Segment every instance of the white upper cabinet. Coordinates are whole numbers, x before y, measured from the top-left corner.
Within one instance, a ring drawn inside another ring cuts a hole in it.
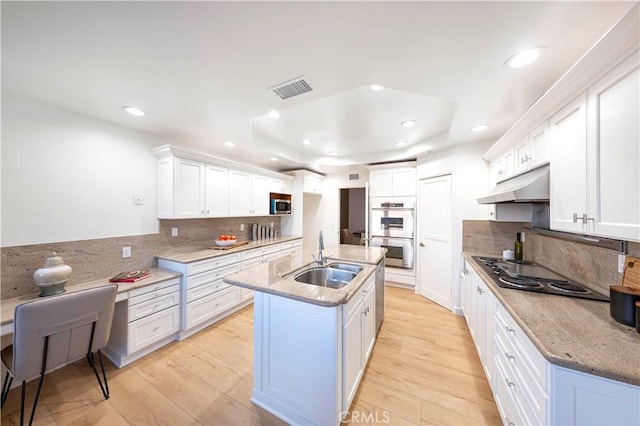
[[[228,197],[229,191],[229,186],[228,177],[229,169],[211,164],[206,164],[205,177],[205,211],[207,217],[220,217],[228,215],[229,209]]]
[[[514,148],[510,147],[498,157],[490,164],[490,168],[492,175],[490,181],[500,182],[507,179],[513,175],[515,170],[514,165]]]
[[[305,174],[303,177],[303,192],[308,193],[322,195],[323,177],[317,175]]]
[[[275,193],[288,194],[292,194],[292,182],[289,180],[270,178],[270,186],[269,191]]]
[[[224,216],[228,215],[227,186],[227,169],[192,160],[174,157],[167,157],[158,160],[158,218],[194,218]]]
[[[585,94],[562,110],[551,119],[551,151],[550,204],[552,229],[627,240],[640,241],[640,140],[639,119],[640,115],[639,54],[635,53],[590,87]]]
[[[575,232],[584,232],[583,222],[577,219],[586,210],[586,96],[581,96],[551,118],[550,122],[551,134],[550,205],[550,228],[557,230]]]
[[[549,157],[548,151],[549,147],[548,134],[548,122],[544,122],[516,143],[514,150],[514,173],[518,174],[526,171],[548,161]]]
[[[291,193],[292,185],[292,178],[284,174],[199,153],[169,145],[164,145],[151,150],[158,159],[157,176],[157,218],[162,219],[178,219],[241,216],[269,216],[269,192]]]
[[[639,66],[640,56],[637,52],[589,89],[588,102],[587,152],[588,166],[588,179],[587,232],[599,235],[640,241],[640,77]]]
[[[236,170],[229,170],[229,216],[265,216],[269,214],[269,205],[270,179],[264,176],[253,174],[247,172]]]
[[[416,196],[416,171],[415,167],[399,167],[397,168],[370,169],[369,174],[369,194],[371,197],[384,196]]]

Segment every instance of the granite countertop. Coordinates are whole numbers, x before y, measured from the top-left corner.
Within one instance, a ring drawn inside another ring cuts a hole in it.
[[[302,256],[294,256],[286,255],[268,262],[224,277],[224,282],[241,287],[285,297],[317,305],[330,307],[340,305],[349,301],[375,270],[376,264],[383,259],[386,249],[351,245],[336,245],[327,247],[324,251],[324,256],[328,259],[328,263],[334,260],[357,263],[361,264],[364,268],[355,279],[341,289],[334,289],[302,283],[294,281],[292,273],[307,266],[313,266],[311,254],[315,254],[317,251],[303,250]]]
[[[156,258],[182,263],[190,263],[215,257],[244,251],[261,247],[302,239],[302,236],[283,236],[281,237],[250,241],[246,244],[235,248],[225,250],[215,249],[211,249],[207,247],[199,246],[184,246],[177,248],[173,248],[157,255]]]
[[[464,252],[467,262],[482,279],[527,335],[546,359],[552,364],[635,385],[640,385],[640,336],[634,328],[620,324],[611,318],[609,303],[503,288],[496,285],[488,275],[471,257],[487,255],[486,253],[472,253]]]
[[[117,293],[123,293],[138,288],[147,286],[173,278],[182,276],[182,274],[157,268],[150,268],[151,276],[138,281],[130,283],[116,283],[118,286]],[[15,307],[20,304],[39,298],[36,286],[34,285],[34,293],[17,297],[2,300],[0,306],[0,325],[11,324],[13,321]],[[108,277],[103,279],[67,286],[65,287],[66,291],[64,294],[111,284]]]

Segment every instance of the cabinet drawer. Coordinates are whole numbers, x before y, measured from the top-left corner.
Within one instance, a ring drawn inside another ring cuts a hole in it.
[[[510,377],[500,359],[502,358],[495,356],[495,393],[494,397],[505,426],[514,426],[519,425],[530,426],[532,423],[524,416],[517,400],[509,385],[511,381]]]
[[[176,277],[168,280],[149,285],[131,290],[128,293],[129,300],[134,299],[138,296],[146,294],[155,292],[160,290],[180,283],[180,278]],[[140,299],[141,302],[145,299]],[[151,294],[151,299],[153,296]]]
[[[188,329],[208,319],[213,317],[238,303],[238,292],[237,287],[231,287],[208,296],[187,304],[186,307],[186,319],[184,329]]]
[[[246,250],[240,253],[243,261],[245,261],[249,259],[258,258],[262,256],[263,252],[262,253],[262,248],[254,248],[256,249]]]
[[[225,283],[221,280],[217,280],[217,281],[209,283],[187,290],[186,295],[186,303],[188,303],[199,299],[222,290],[231,286],[230,284]]]
[[[547,371],[547,362],[529,338],[516,323],[501,304],[498,303],[496,311],[496,329],[500,331],[506,339],[512,343],[526,365],[530,370],[533,376],[538,382],[543,390],[547,391]]]
[[[128,320],[131,322],[147,316],[154,313],[179,304],[180,298],[179,288],[172,286],[173,291],[161,296],[133,305],[129,304],[128,311]]]
[[[133,322],[129,323],[128,330],[128,353],[130,354],[138,351],[161,339],[179,331],[180,327],[180,306],[177,305]]]
[[[185,281],[186,283],[186,289],[189,289],[201,286],[215,281],[220,280],[225,276],[238,271],[240,267],[236,264],[229,266],[201,273],[196,275],[188,276]]]
[[[505,342],[502,333],[497,333],[495,337],[496,360],[500,361],[504,369],[505,374],[511,383],[510,390],[518,402],[520,407],[527,417],[536,424],[542,424],[541,419],[545,419],[548,399],[546,394],[536,379],[532,375],[530,370],[522,361],[521,357],[508,342]]]
[[[368,293],[374,289],[375,283],[374,278],[372,275],[362,286],[352,298],[352,299],[343,306],[343,325],[347,322],[354,313],[360,309],[363,301],[366,297]]]
[[[135,305],[159,298],[165,296],[174,292],[179,292],[180,286],[179,281],[170,285],[150,291],[146,293],[140,294],[132,297],[130,296],[128,300],[128,304],[130,307]]]
[[[186,270],[187,277],[188,276],[204,272],[209,270],[236,263],[240,261],[240,256],[237,252],[236,254],[231,254],[220,256],[214,258],[196,262],[188,264]]]

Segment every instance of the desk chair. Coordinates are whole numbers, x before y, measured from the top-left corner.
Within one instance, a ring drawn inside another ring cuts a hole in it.
[[[2,387],[1,405],[4,405],[14,378],[22,381],[20,424],[24,425],[24,408],[26,381],[40,375],[29,423],[32,424],[45,373],[77,360],[85,356],[94,372],[105,399],[109,399],[109,390],[102,359],[101,351],[108,343],[114,313],[117,284],[111,284],[91,289],[41,298],[19,305],[15,308],[13,344],[2,350],[1,355],[2,362],[8,370]],[[98,353],[103,380],[100,379],[94,360],[94,351]]]

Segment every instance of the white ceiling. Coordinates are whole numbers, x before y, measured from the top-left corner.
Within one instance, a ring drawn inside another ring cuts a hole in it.
[[[2,2],[2,94],[25,97],[171,139],[172,143],[276,169],[307,168],[401,160],[450,145],[496,139],[617,21],[637,2],[178,2]],[[283,101],[267,88],[303,75],[314,91]],[[526,68],[510,69],[503,66],[506,59],[524,47],[546,46],[541,59]],[[120,107],[133,104],[149,112],[144,118],[129,117]],[[492,124],[485,133],[472,133],[469,128],[480,123]],[[417,125],[411,129],[399,126],[404,119],[416,119]],[[264,116],[272,109],[282,112],[279,121]],[[374,82],[387,88],[375,93],[367,87]],[[300,143],[305,137],[314,141],[307,147]],[[236,142],[235,149],[224,146],[224,141]],[[409,142],[402,148],[395,145],[400,139]]]

